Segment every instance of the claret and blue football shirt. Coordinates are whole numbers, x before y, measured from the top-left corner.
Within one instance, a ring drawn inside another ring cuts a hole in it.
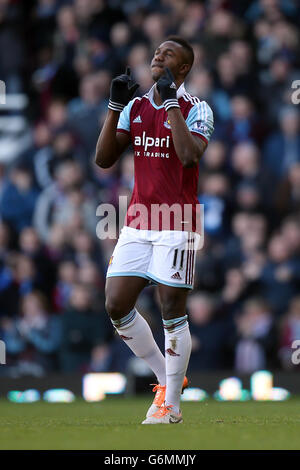
[[[137,97],[130,101],[120,114],[117,131],[130,135],[133,146],[134,154],[135,182],[131,200],[128,209],[125,225],[132,226],[136,217],[136,208],[143,206],[148,210],[140,214],[138,225],[134,228],[150,230],[155,229],[162,230],[166,229],[161,218],[158,226],[153,224],[152,208],[164,204],[170,207],[176,204],[181,206],[184,215],[184,208],[189,206],[191,210],[190,220],[183,220],[189,217],[182,215],[181,230],[196,231],[197,206],[200,206],[197,197],[197,191],[199,171],[199,164],[189,168],[184,168],[176,153],[172,138],[172,133],[167,113],[163,105],[157,106],[153,100],[155,83],[150,91],[142,97]],[[207,103],[187,93],[183,83],[177,91],[178,102],[187,126],[191,133],[204,141],[208,143],[213,131],[213,112]],[[178,229],[178,225],[174,226],[174,221],[166,228],[171,230]]]

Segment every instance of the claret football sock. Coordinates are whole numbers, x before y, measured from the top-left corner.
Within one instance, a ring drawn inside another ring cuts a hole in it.
[[[191,339],[188,322],[187,321],[187,315],[179,318],[175,318],[171,320],[163,320],[165,335],[165,351],[166,373],[166,389],[165,406],[172,406],[172,410],[176,413],[179,413],[180,409],[180,399],[183,381],[186,373],[191,352]]]
[[[157,344],[154,339],[152,332],[148,323],[136,309],[134,308],[129,314],[119,320],[112,320],[113,325],[122,339],[126,343],[136,356],[142,358],[149,366],[155,374],[160,385],[165,385],[166,380],[165,373],[165,359]]]

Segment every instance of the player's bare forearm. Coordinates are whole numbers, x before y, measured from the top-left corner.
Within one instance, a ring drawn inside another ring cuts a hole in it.
[[[189,167],[197,165],[206,148],[206,143],[198,138],[193,136],[189,130],[187,126],[183,116],[179,108],[174,107],[168,110],[168,117],[170,121],[171,128],[173,141],[176,153],[178,157],[182,163],[184,167]]]
[[[119,119],[119,112],[108,110],[108,112],[100,134],[97,142],[96,149],[95,161],[97,165],[103,168],[108,168],[113,165],[118,158],[119,157],[118,146],[116,135],[117,124]]]

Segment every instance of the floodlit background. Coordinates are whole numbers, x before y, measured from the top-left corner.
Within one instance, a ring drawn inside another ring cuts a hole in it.
[[[109,170],[98,169],[94,163],[95,146],[107,109],[111,79],[130,65],[141,95],[152,86],[149,65],[154,49],[170,34],[180,34],[193,44],[196,61],[185,85],[189,92],[208,102],[214,113],[216,130],[200,165],[199,201],[205,204],[205,248],[198,254],[195,289],[187,301],[193,345],[189,372],[230,370],[234,374],[251,373],[259,369],[299,371],[299,365],[292,363],[292,342],[300,338],[300,157],[299,106],[292,104],[292,82],[299,78],[299,3],[292,0],[222,1],[148,0],[42,0],[38,1],[0,0],[0,79],[6,83],[6,104],[0,106],[0,337],[6,344],[6,365],[0,366],[0,374],[7,377],[44,376],[55,373],[127,372],[134,356],[113,331],[104,308],[105,272],[115,241],[96,238],[96,208],[102,201],[117,205],[119,196],[129,196],[133,187],[133,157],[130,150]],[[163,348],[163,331],[155,288],[149,286],[140,296],[138,308],[150,323],[159,345]]]

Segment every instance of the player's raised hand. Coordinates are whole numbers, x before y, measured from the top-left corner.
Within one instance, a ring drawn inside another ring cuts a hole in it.
[[[114,78],[112,81],[110,89],[110,98],[108,108],[114,111],[121,112],[128,103],[132,98],[135,92],[140,85],[134,81],[131,75],[131,71],[129,66],[127,65],[125,73]]]
[[[177,88],[174,79],[173,75],[169,68],[165,68],[165,73],[161,76],[157,82],[157,89],[160,95],[164,105],[167,111],[173,107],[179,107],[177,96]]]

